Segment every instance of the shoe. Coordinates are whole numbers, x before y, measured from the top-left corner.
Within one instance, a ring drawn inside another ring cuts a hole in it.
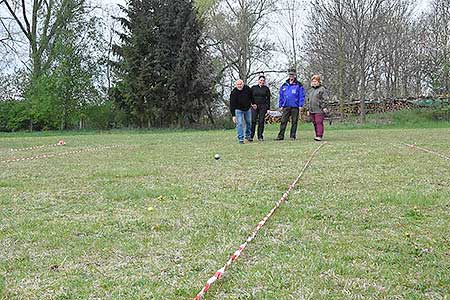
[[[283,138],[278,137],[274,139],[276,140],[274,141],[281,141],[285,139]]]
[[[244,141],[243,140],[239,140],[239,144],[244,144]]]
[[[291,141],[295,141],[297,139],[295,137],[291,137],[290,139]]]
[[[253,138],[247,138],[245,139],[249,142],[253,142]]]
[[[314,140],[317,141],[322,141],[322,138],[320,137],[315,137]]]
[[[260,142],[263,142],[265,140],[262,138],[258,138],[259,143]]]

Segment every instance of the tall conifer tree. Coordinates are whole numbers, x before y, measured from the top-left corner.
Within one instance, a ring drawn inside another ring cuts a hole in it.
[[[175,125],[182,126],[187,123],[192,123],[197,121],[207,103],[213,101],[213,81],[206,84],[209,74],[201,74],[200,70],[205,69],[204,64],[209,65],[208,55],[201,50],[201,25],[197,17],[193,2],[189,0],[132,0],[124,10],[128,16],[120,20],[126,31],[121,37],[122,44],[116,47],[116,51],[121,58],[120,64],[121,92],[131,108],[136,121],[139,126],[164,126]]]

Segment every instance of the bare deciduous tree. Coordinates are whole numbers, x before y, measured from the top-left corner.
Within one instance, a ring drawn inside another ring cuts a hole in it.
[[[411,44],[413,23],[411,13],[412,3],[408,0],[365,0],[361,1],[351,0],[316,0],[313,5],[306,38],[306,50],[308,57],[310,70],[327,75],[331,86],[330,90],[338,97],[342,108],[345,99],[353,99],[357,98],[360,102],[360,109],[361,121],[365,121],[365,102],[368,97],[396,97],[409,94],[410,79],[406,74],[416,68],[410,67],[413,60],[411,52],[408,48]]]
[[[38,78],[42,72],[49,68],[55,55],[55,42],[60,34],[67,25],[77,17],[77,13],[82,10],[85,0],[1,0],[0,5],[7,10],[7,18],[13,21],[14,27],[19,29],[12,35],[11,23],[2,22],[0,24],[3,30],[8,33],[8,39],[26,40],[28,45],[29,53],[31,64],[31,72],[33,78]],[[16,37],[18,33],[22,37]]]
[[[450,1],[446,0],[433,0],[431,3],[431,9],[423,18],[423,24],[425,25],[423,38],[427,40],[427,47],[426,51],[427,63],[430,69],[428,75],[434,89],[441,93],[450,93]]]
[[[300,0],[286,0],[278,2],[280,6],[279,11],[279,22],[282,32],[288,38],[283,38],[284,35],[279,35],[278,38],[279,43],[282,53],[287,56],[289,66],[298,69],[298,63],[300,44],[300,30],[301,18],[306,19],[306,15],[304,10],[299,9],[305,5],[304,1]]]
[[[224,63],[224,70],[231,69],[236,76],[246,81],[251,77],[255,70],[263,69],[263,66],[267,65],[270,53],[274,48],[273,43],[261,34],[263,30],[267,25],[267,16],[273,12],[275,0],[240,0],[236,1],[228,0],[223,0],[218,5],[211,17],[210,36],[213,42],[214,47],[219,54]]]

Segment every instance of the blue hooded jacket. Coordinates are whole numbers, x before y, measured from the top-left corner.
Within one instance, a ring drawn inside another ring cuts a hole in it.
[[[279,96],[279,107],[303,107],[305,96],[305,92],[304,88],[300,82],[295,79],[294,83],[290,85],[289,79],[281,86]]]

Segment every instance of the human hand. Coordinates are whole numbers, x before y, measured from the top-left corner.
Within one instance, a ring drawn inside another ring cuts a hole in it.
[[[236,118],[234,115],[232,118],[233,123],[236,124],[237,123]]]
[[[327,108],[323,108],[323,113],[327,114],[329,112]]]
[[[310,116],[310,112],[308,111],[306,112],[307,116]]]

